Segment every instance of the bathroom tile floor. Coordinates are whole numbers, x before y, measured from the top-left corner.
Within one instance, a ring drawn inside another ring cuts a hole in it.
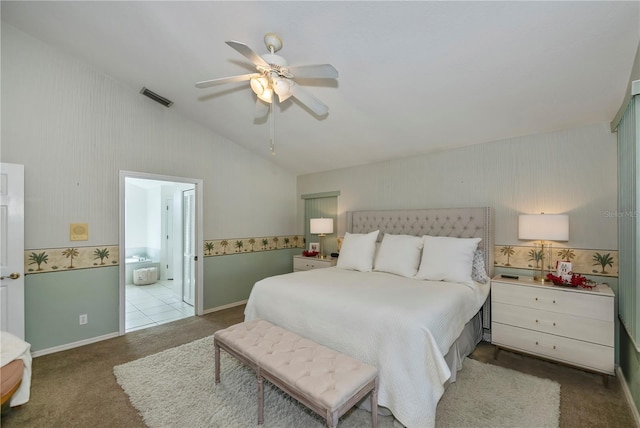
[[[195,314],[193,306],[189,305],[183,301],[180,294],[176,289],[180,288],[178,284],[168,280],[160,280],[155,283],[147,285],[140,285],[126,284],[125,298],[126,306],[126,312],[125,319],[127,332],[146,328],[188,317]]]

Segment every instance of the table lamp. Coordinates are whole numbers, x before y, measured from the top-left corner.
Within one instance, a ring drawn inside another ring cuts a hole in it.
[[[549,241],[568,241],[569,237],[569,220],[568,215],[558,214],[524,214],[519,216],[518,229],[518,238],[521,240],[532,240],[539,241],[535,246],[541,250],[532,250],[532,259],[535,263],[534,272],[534,281],[543,282],[548,282],[547,276],[550,266],[552,254],[552,245]]]
[[[320,245],[319,258],[324,258],[325,256],[323,250],[323,238],[328,234],[333,233],[333,218],[311,218],[310,221],[310,233],[320,236]]]

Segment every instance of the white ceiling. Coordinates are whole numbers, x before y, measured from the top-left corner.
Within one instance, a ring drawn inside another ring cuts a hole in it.
[[[459,2],[455,1],[413,2],[270,2],[166,2],[135,1],[127,2],[1,2],[1,20],[103,70],[137,92],[144,86],[174,102],[170,108],[299,175],[525,135],[541,133],[612,120],[622,102],[640,37],[639,2]],[[319,119],[294,100],[285,101],[276,112],[276,156],[269,156],[269,121],[254,121],[254,96],[246,82],[203,89],[193,87],[197,81],[253,72],[250,62],[223,42],[231,39],[246,43],[258,54],[267,53],[262,38],[268,32],[278,33],[285,45],[279,53],[292,65],[331,63],[340,73],[338,80],[307,82],[306,89],[329,106],[329,114]]]

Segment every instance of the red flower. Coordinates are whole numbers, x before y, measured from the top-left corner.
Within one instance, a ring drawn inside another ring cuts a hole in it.
[[[571,281],[566,281],[562,278],[558,276],[553,275],[552,273],[548,273],[546,277],[556,285],[568,286],[577,287],[588,289],[594,288],[596,285],[595,281],[590,280],[583,276],[578,274],[572,273]]]

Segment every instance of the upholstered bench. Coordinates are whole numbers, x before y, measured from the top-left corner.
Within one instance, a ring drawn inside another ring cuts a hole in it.
[[[20,386],[22,382],[24,366],[23,360],[17,359],[2,367],[0,371],[1,394],[0,405],[4,405],[10,399]]]
[[[264,320],[255,320],[248,322],[240,323],[214,333],[215,367],[215,382],[220,383],[220,352],[221,348],[240,361],[256,371],[258,383],[258,425],[263,424],[263,378],[267,380],[312,410],[326,418],[327,426],[335,428],[340,417],[369,393],[371,393],[372,426],[377,428],[377,388],[378,384],[377,369],[348,356],[323,346]]]

